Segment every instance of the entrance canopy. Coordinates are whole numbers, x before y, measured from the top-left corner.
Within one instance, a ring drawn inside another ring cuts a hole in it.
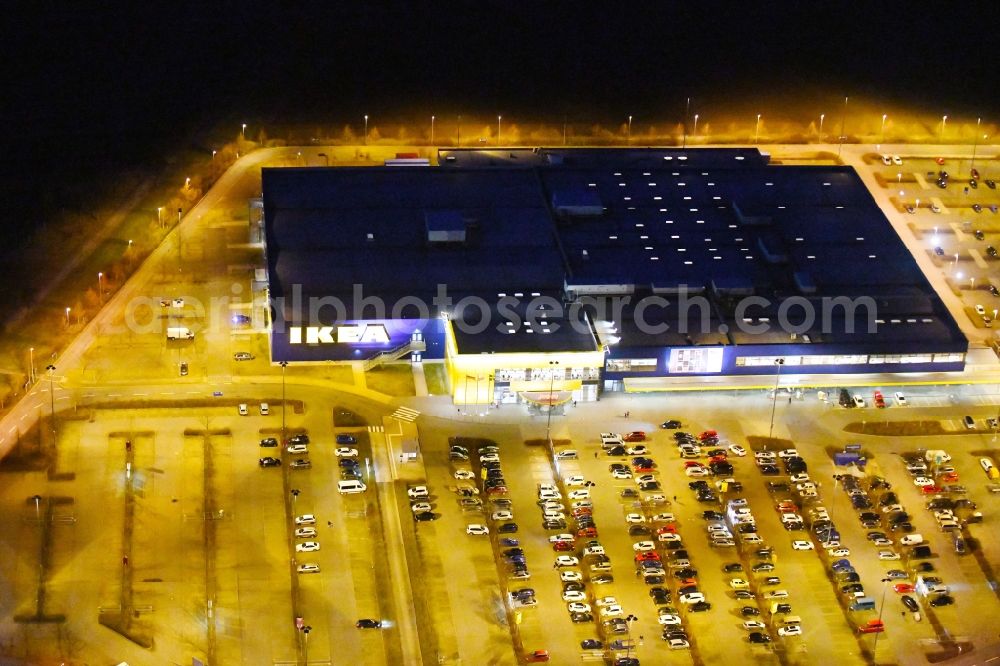
[[[569,391],[523,391],[519,393],[523,400],[531,404],[542,406],[554,406],[566,404],[573,399],[573,394]]]

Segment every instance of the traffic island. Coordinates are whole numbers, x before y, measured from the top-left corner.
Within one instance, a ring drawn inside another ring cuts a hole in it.
[[[980,430],[961,429],[963,430],[945,428],[944,422],[937,420],[921,420],[917,421],[871,421],[853,422],[844,426],[843,430],[850,433],[877,436],[901,436],[970,435],[983,434]]]

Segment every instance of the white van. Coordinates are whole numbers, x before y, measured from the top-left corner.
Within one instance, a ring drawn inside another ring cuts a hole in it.
[[[905,546],[916,545],[923,543],[924,539],[921,534],[917,533],[909,534],[903,536],[900,540],[900,544]]]
[[[365,484],[357,480],[342,480],[338,482],[338,491],[342,494],[356,494],[365,492],[367,488]]]
[[[166,336],[167,340],[191,339],[195,338],[193,333],[188,327],[168,327],[166,330]]]

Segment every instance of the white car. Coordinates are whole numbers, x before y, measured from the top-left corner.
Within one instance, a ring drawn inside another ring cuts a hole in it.
[[[646,483],[651,482],[658,481],[657,476],[650,474],[642,474],[634,479],[637,484]]]
[[[319,542],[311,541],[301,543],[297,544],[295,548],[296,552],[314,552],[320,550],[320,546]]]
[[[613,479],[619,480],[623,480],[632,479],[632,474],[630,470],[624,469],[617,469],[613,470],[611,474]]]
[[[765,630],[766,626],[763,622],[756,620],[743,621],[742,626],[746,631],[752,631]]]
[[[490,534],[487,526],[480,524],[468,524],[465,532],[469,535],[475,535],[480,536]]]
[[[295,517],[295,521],[294,521],[296,525],[314,525],[316,522],[315,516],[312,514],[304,514]]]
[[[577,557],[564,555],[556,556],[555,563],[555,568],[568,567],[574,567],[579,565],[579,561]]]
[[[425,499],[429,497],[429,492],[426,486],[419,485],[410,487],[407,490],[407,494],[410,500],[419,499]]]
[[[653,515],[650,519],[651,522],[676,522],[676,518],[674,514],[670,513],[660,513]]]
[[[662,504],[667,501],[666,497],[661,494],[655,493],[653,494],[648,494],[643,496],[643,501],[647,504]]]
[[[308,445],[304,444],[291,444],[286,447],[287,452],[291,454],[304,454],[308,453]]]
[[[493,512],[491,518],[495,521],[500,521],[513,520],[513,515],[512,511],[506,510],[498,510]]]
[[[588,613],[591,611],[591,607],[589,604],[580,602],[571,602],[566,605],[570,613]]]
[[[878,553],[878,559],[885,561],[892,561],[900,559],[900,555],[892,550],[880,550]]]
[[[586,481],[585,477],[581,475],[576,475],[568,477],[564,480],[564,484],[569,487],[577,486],[581,486],[585,485]]]
[[[316,564],[307,563],[301,564],[297,567],[297,572],[301,574],[305,574],[318,573],[321,571],[320,566]]]
[[[616,597],[612,596],[607,596],[599,598],[595,601],[595,606],[601,607],[618,604]]]
[[[729,452],[736,456],[741,457],[746,456],[747,452],[745,448],[737,444],[733,443],[728,446]]]
[[[732,589],[737,590],[749,589],[749,584],[747,580],[740,578],[734,578],[730,580],[729,584]]]
[[[647,552],[655,550],[655,543],[651,541],[641,541],[633,544],[633,550],[637,552]]]
[[[419,513],[431,511],[432,507],[430,503],[424,502],[416,502],[411,504],[411,510],[415,513]]]
[[[539,493],[544,492],[557,492],[558,488],[553,484],[539,484],[538,489]]]
[[[576,450],[569,449],[558,452],[555,457],[560,460],[577,459],[578,457],[578,453]]]
[[[644,445],[638,445],[626,449],[626,454],[634,456],[643,456],[647,454],[649,449]]]
[[[658,614],[658,624],[665,626],[676,626],[682,624],[681,618],[677,614],[666,612]]]
[[[997,473],[993,470],[995,470],[995,466],[989,458],[984,457],[979,459],[979,462],[982,468],[988,477],[993,478],[993,475]]]
[[[600,545],[595,545],[586,547],[583,551],[583,556],[598,555],[604,555],[605,551],[604,547]]]
[[[494,462],[499,463],[500,459],[499,455],[495,453],[488,453],[479,456],[480,463]]]
[[[925,487],[935,485],[934,480],[928,477],[924,476],[916,476],[913,480],[914,485],[921,487]]]
[[[605,606],[600,609],[600,617],[617,617],[623,615],[623,610],[621,606],[617,604],[613,604],[611,605]]]
[[[867,407],[864,398],[860,395],[855,394],[852,399],[855,407],[862,408]]]
[[[978,315],[983,316],[987,313],[983,305],[979,304],[975,304],[975,310]]]
[[[903,162],[902,158],[898,155],[892,155],[892,161],[893,165],[897,165],[898,166],[903,164]]]
[[[783,459],[795,457],[800,457],[798,451],[793,448],[789,448],[778,452],[778,456]]]
[[[249,414],[248,407],[247,403],[240,403],[238,406],[238,412],[240,416],[245,416]]]
[[[453,475],[455,479],[465,480],[474,479],[474,474],[469,470],[456,470]]]
[[[882,513],[891,513],[904,510],[902,505],[897,503],[898,504],[890,504],[882,508]]]
[[[890,156],[885,154],[884,154],[880,156],[881,160],[884,165],[888,166],[892,165],[892,160]]]
[[[792,546],[794,550],[805,551],[814,549],[814,545],[811,541],[799,540],[792,541]]]
[[[568,590],[563,593],[562,597],[563,601],[570,602],[584,602],[587,600],[587,596],[584,592],[576,590]]]
[[[269,415],[269,407],[268,403],[264,402],[263,402],[259,404],[259,411],[261,415]]]
[[[296,538],[313,538],[317,536],[317,532],[315,528],[309,527],[300,527],[295,530],[294,534]]]
[[[589,489],[580,489],[568,492],[568,498],[572,500],[589,499],[590,495]]]
[[[851,552],[849,548],[845,547],[838,547],[836,548],[828,549],[828,554],[832,557],[849,557]]]
[[[764,596],[767,599],[784,599],[789,597],[787,590],[780,590],[773,590],[765,593]]]
[[[784,626],[779,627],[777,631],[780,636],[798,636],[802,635],[802,630],[800,625],[796,624]]]
[[[574,542],[576,538],[574,535],[566,533],[559,534],[553,535],[548,538],[550,543],[554,543],[563,541]]]
[[[690,644],[687,640],[679,638],[670,638],[667,643],[670,650],[690,649]]]
[[[792,474],[790,477],[790,481],[793,483],[803,483],[808,481],[811,479],[807,473],[799,473],[797,474]]]
[[[353,448],[345,447],[339,447],[334,450],[335,456],[340,457],[358,457],[358,450]]]
[[[707,468],[698,466],[699,467],[689,467],[685,469],[685,475],[689,477],[703,477],[710,476],[711,472]]]
[[[907,406],[907,400],[905,396],[902,392],[894,392],[894,398],[898,406]]]
[[[593,503],[589,500],[579,500],[571,503],[571,508],[575,509],[582,508],[593,508]]]
[[[616,433],[601,433],[600,436],[602,443],[607,444],[620,444],[625,443],[621,435]]]
[[[666,532],[658,535],[658,541],[663,542],[680,542],[683,540],[679,534]]]
[[[692,604],[705,601],[705,597],[703,593],[697,592],[685,594],[679,596],[679,601],[684,604]]]
[[[566,570],[560,572],[560,580],[563,582],[577,582],[582,581],[582,573],[575,571]]]
[[[561,495],[558,491],[546,490],[539,490],[538,496],[540,500],[557,500],[561,499]]]

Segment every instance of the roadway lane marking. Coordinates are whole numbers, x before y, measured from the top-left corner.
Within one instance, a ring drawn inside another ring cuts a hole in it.
[[[989,268],[988,264],[982,256],[982,255],[977,248],[970,248],[968,251],[970,255],[973,259],[977,266],[981,268]]]
[[[943,204],[942,200],[938,197],[931,197],[930,199],[932,204],[937,205],[940,209],[940,214],[950,214],[950,210]]]
[[[161,392],[160,395],[175,395],[175,393],[173,392]]]
[[[921,189],[926,190],[931,189],[927,182],[924,176],[920,173],[914,172],[914,176],[916,181],[921,188]]]
[[[137,393],[139,392],[135,393],[132,395],[139,396],[145,396],[149,394],[147,393]]]
[[[25,414],[19,419],[23,421],[24,419],[28,418],[29,415],[27,414]]]
[[[953,230],[957,242],[963,242],[966,240],[966,236],[964,232],[960,228],[958,223],[953,222],[949,223],[949,227]]]
[[[109,394],[111,393],[107,394],[107,397],[119,397],[122,395],[120,394],[114,393],[116,394]]]
[[[187,394],[201,394],[201,392],[199,391],[188,391]]]

